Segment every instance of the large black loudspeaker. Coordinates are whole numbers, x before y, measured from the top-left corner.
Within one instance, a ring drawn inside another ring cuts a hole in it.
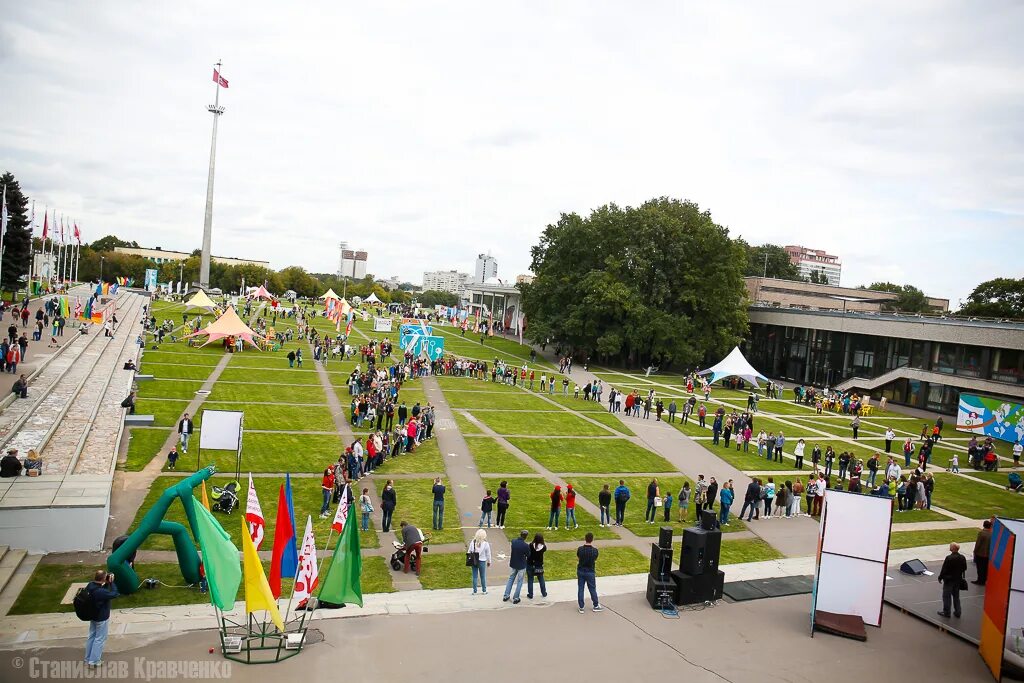
[[[706,531],[706,540],[704,562],[704,574],[713,574],[717,572],[719,568],[722,538],[722,533],[720,530]]]
[[[693,575],[717,571],[721,552],[721,532],[717,530],[709,531],[702,529],[692,528],[684,530],[680,563],[680,570],[685,573]]]
[[[666,576],[666,580],[659,580],[653,577],[649,577],[646,595],[648,601],[653,609],[661,610],[672,605],[676,590],[675,583]]]
[[[675,585],[675,590],[673,598],[675,604],[680,605],[696,604],[715,601],[722,599],[724,586],[724,572],[719,571],[697,575],[690,575],[677,570],[670,574]]]
[[[658,545],[663,548],[672,548],[673,532],[673,528],[669,526],[664,526],[660,528]]]
[[[708,531],[716,529],[718,525],[718,518],[716,513],[712,510],[703,510],[701,513],[700,524],[700,528]]]
[[[670,547],[664,548],[652,543],[650,574],[651,578],[667,581],[672,568],[672,563],[673,549]]]
[[[926,566],[918,559],[912,559],[901,564],[900,569],[901,573],[916,575],[921,575],[927,570]]]

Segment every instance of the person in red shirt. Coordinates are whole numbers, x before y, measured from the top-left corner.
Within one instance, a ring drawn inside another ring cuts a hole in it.
[[[417,418],[412,418],[408,423],[406,433],[407,437],[406,442],[406,452],[413,452],[415,447],[415,439],[417,432]]]
[[[561,509],[561,505],[564,498],[560,485],[556,485],[550,496],[551,506],[547,530],[558,529],[559,520]]]
[[[631,410],[635,400],[635,396],[631,393],[627,395],[625,402],[625,413],[627,416],[630,415]]]
[[[320,516],[322,519],[328,515],[329,507],[335,484],[335,475],[333,467],[329,467],[324,470],[322,478],[322,489],[323,501]]]
[[[575,514],[576,492],[571,484],[568,484],[565,496],[566,522],[566,529],[573,528],[580,528],[576,521]]]

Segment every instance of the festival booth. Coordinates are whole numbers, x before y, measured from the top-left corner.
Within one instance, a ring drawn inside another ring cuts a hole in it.
[[[734,376],[746,381],[757,387],[757,378],[768,382],[768,378],[752,367],[737,346],[720,362],[713,367],[697,372],[701,376],[711,375],[707,383],[712,384],[721,379]]]
[[[379,305],[384,303],[377,297],[375,293],[371,292],[371,294],[367,298],[362,300],[362,304]]]
[[[219,307],[217,305],[201,288],[184,304],[186,309],[195,308],[203,309],[212,312]]]
[[[337,300],[341,298],[333,291],[333,288],[329,288],[327,292],[320,296],[319,298],[325,300],[332,300],[330,299]]]
[[[272,294],[261,284],[259,287],[251,289],[246,296],[250,299],[258,299],[273,300],[274,298]]]
[[[241,339],[261,350],[260,342],[265,343],[266,339],[249,328],[236,313],[234,307],[229,306],[225,312],[213,322],[201,330],[185,336],[186,339],[205,335],[209,337],[201,346],[220,339],[227,338]],[[229,346],[230,351],[234,351],[233,346]]]

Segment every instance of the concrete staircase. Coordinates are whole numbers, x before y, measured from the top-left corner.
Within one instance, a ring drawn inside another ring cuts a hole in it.
[[[0,546],[0,616],[7,615],[21,591],[25,588],[33,572],[43,556],[39,554],[30,554],[24,550],[12,549],[7,546]]]

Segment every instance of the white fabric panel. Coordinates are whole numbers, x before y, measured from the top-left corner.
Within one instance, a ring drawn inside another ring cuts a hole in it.
[[[880,626],[885,579],[885,564],[831,554],[822,554],[817,580],[815,609],[834,613],[859,615],[866,625]]]
[[[1016,653],[1019,651],[1024,654],[1024,640],[1021,630],[1024,625],[1024,592],[1011,590],[1009,596],[1005,648]]]
[[[825,533],[822,548],[823,553],[833,553],[882,562],[887,558],[892,510],[891,501],[887,498],[828,490],[826,494],[824,522]]]
[[[200,448],[237,451],[239,447],[240,434],[243,412],[234,411],[203,410],[202,423],[200,433]]]

